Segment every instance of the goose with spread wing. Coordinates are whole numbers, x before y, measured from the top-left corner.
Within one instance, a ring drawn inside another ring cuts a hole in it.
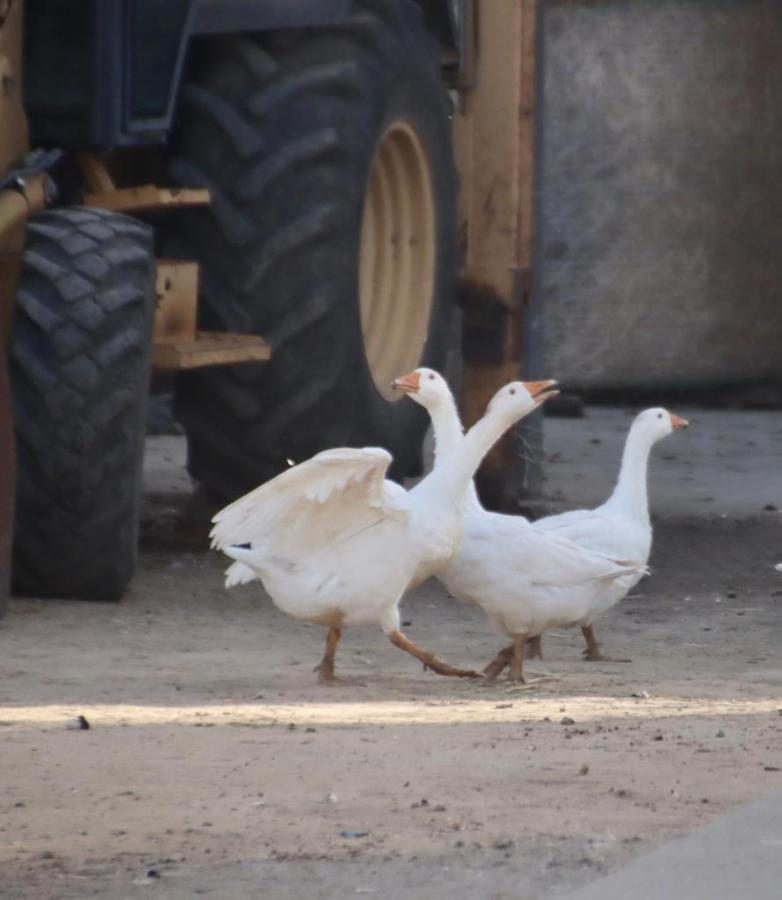
[[[526,642],[549,628],[576,624],[581,621],[595,601],[610,584],[638,572],[637,566],[587,550],[568,540],[536,530],[523,516],[494,513],[483,509],[471,480],[465,500],[463,540],[460,547],[436,574],[456,599],[479,605],[500,630],[512,638],[512,643],[501,650],[483,672],[487,678],[494,679],[510,664],[512,681],[524,681],[523,664]],[[452,394],[442,375],[424,367],[393,384],[424,406],[431,416],[435,440],[435,466],[443,454],[447,459],[463,441],[462,427]]]
[[[213,517],[212,545],[235,560],[226,572],[226,587],[259,579],[278,608],[294,618],[328,627],[325,655],[316,670],[322,683],[334,680],[334,655],[344,627],[361,623],[378,623],[393,644],[418,658],[426,667],[441,675],[471,677],[480,673],[451,666],[414,644],[400,630],[399,602],[406,589],[431,575],[450,558],[461,539],[465,495],[473,475],[486,452],[511,425],[550,396],[549,382],[516,383],[503,387],[490,402],[485,415],[448,454],[442,454],[431,473],[408,491],[384,477],[392,457],[381,448],[327,450],[292,468],[229,505]]]

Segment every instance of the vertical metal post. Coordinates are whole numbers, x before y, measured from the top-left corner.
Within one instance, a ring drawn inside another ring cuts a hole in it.
[[[20,261],[20,251],[13,254],[5,249],[6,235],[0,237],[0,618],[5,614],[9,599],[16,477],[16,458],[10,388],[7,364],[7,352],[9,344],[13,305]]]
[[[536,76],[538,0],[494,0],[477,4],[475,86],[466,93],[454,127],[456,156],[460,177],[460,229],[465,263],[460,286],[460,301],[464,311],[464,374],[461,400],[465,424],[470,425],[484,413],[488,400],[501,385],[521,376],[525,343],[526,311],[532,300],[533,177],[535,168]],[[519,451],[517,433],[505,436],[487,457],[476,482],[483,501],[493,509],[515,509],[526,481],[524,456]]]
[[[534,104],[533,146],[532,209],[531,255],[532,265],[531,292],[525,309],[522,350],[522,376],[526,381],[552,377],[544,368],[545,358],[543,300],[543,197],[544,185],[543,166],[545,65],[545,27],[546,3],[538,3],[535,19],[534,49],[535,71],[533,78]],[[521,423],[520,434],[522,458],[519,493],[526,497],[541,495],[544,477],[543,468],[544,439],[543,426],[543,412],[540,410]]]
[[[5,612],[8,602],[15,488],[15,450],[7,360],[13,304],[25,235],[25,220],[28,210],[28,199],[15,191],[0,191],[0,617]],[[22,71],[22,30],[23,2],[4,4],[0,24],[0,72],[3,89],[0,93],[0,174],[5,174],[19,165],[28,148],[28,130],[21,97]]]

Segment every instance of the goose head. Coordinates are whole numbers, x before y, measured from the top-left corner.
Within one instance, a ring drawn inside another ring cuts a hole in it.
[[[663,408],[650,408],[639,413],[634,422],[633,426],[651,445],[670,434],[675,430],[683,429],[688,427],[688,421],[674,414]]]
[[[516,421],[531,412],[547,400],[559,394],[555,380],[527,382],[515,381],[505,385],[492,397],[487,407],[486,415],[500,418],[509,422]]]
[[[452,394],[448,385],[443,376],[434,370],[425,367],[421,367],[395,380],[391,385],[394,390],[406,393],[414,400],[430,411],[444,404],[452,402]]]
[[[528,414],[547,399],[560,393],[555,388],[556,382],[552,380],[530,382],[512,382],[504,386],[492,397],[487,408],[487,414],[512,422]],[[421,367],[395,380],[392,384],[393,389],[403,392],[432,412],[445,404],[453,403],[453,397],[446,381],[438,372],[425,367]]]

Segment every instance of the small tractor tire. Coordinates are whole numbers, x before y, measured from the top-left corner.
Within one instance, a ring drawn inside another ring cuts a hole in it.
[[[18,457],[17,501],[12,572],[16,590],[26,595],[118,601],[136,565],[146,405],[149,382],[154,290],[154,260],[151,229],[139,222],[114,212],[76,207],[51,210],[30,219],[17,297],[10,363]]]
[[[189,472],[219,499],[231,499],[328,446],[381,445],[394,454],[393,476],[413,474],[420,466],[420,445],[428,421],[420,406],[389,391],[391,379],[419,365],[442,368],[450,345],[457,257],[455,211],[457,187],[452,153],[449,101],[441,81],[437,51],[423,24],[419,5],[409,0],[356,0],[353,13],[341,24],[327,28],[275,33],[261,38],[235,37],[203,48],[181,97],[180,129],[170,171],[175,182],[210,188],[212,207],[185,212],[167,244],[167,254],[196,258],[201,268],[200,326],[204,329],[259,333],[273,346],[270,363],[198,371],[179,378],[175,410],[189,437]]]

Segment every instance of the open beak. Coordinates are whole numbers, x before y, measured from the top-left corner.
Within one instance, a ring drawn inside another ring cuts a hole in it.
[[[409,394],[417,393],[420,385],[420,372],[414,371],[392,381],[392,390],[397,390]]]
[[[558,395],[560,393],[556,386],[556,380],[541,380],[543,381],[525,382],[524,384],[526,389],[530,395],[536,402],[537,407],[547,400]]]
[[[688,420],[673,414],[670,414],[671,425],[673,429],[682,429],[687,428],[689,424]]]

